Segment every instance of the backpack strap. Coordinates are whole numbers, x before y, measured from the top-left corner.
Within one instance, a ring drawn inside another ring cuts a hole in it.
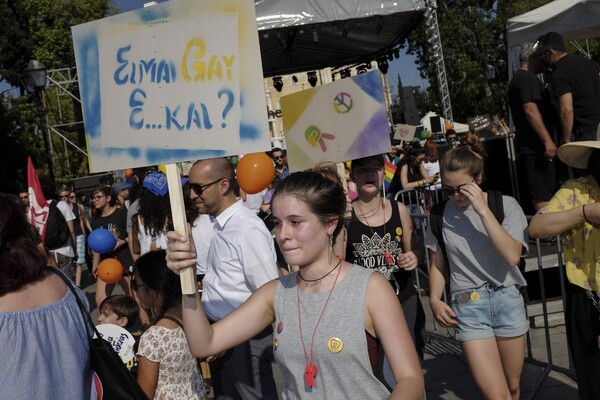
[[[503,194],[499,191],[488,191],[488,206],[496,218],[501,225],[504,219],[503,198],[502,200]]]
[[[443,223],[443,215],[444,209],[448,200],[447,199],[439,203],[434,204],[431,209],[429,219],[431,230],[433,234],[436,238],[439,246],[445,258],[447,258],[447,255],[442,233]]]

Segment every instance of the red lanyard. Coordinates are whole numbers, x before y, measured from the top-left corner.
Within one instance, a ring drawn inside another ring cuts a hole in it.
[[[313,351],[315,334],[332,294],[334,288],[335,288],[340,272],[342,268],[340,266],[334,282],[314,329],[311,340],[310,359],[308,356],[304,341],[303,339],[301,314],[300,305],[300,280],[297,278],[297,296],[298,314],[300,337],[305,356],[306,363],[305,372],[304,371],[306,385],[311,388],[315,385],[314,380],[318,371],[317,367],[313,363]]]

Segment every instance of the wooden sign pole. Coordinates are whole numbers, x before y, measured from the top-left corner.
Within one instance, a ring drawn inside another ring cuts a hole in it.
[[[189,242],[189,234],[188,225],[186,219],[186,214],[180,175],[177,164],[166,164],[167,177],[171,207],[173,227],[176,232],[187,238],[187,242]],[[195,266],[181,271],[180,274],[182,294],[193,294],[197,292]]]

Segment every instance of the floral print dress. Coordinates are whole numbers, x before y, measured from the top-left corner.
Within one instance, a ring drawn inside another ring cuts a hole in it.
[[[142,356],[153,362],[159,363],[159,374],[154,396],[154,400],[171,400],[202,399],[206,398],[201,371],[197,362],[190,352],[183,329],[179,327],[172,329],[154,325],[144,332],[140,339],[137,355]]]
[[[562,235],[562,240],[568,281],[586,290],[600,291],[600,244],[600,229],[587,221],[573,227]],[[589,183],[585,177],[581,177],[566,182],[540,212],[541,214],[567,210],[600,201],[600,190],[595,186]]]

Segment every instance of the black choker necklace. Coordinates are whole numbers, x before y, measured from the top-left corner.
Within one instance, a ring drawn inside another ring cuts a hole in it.
[[[298,275],[300,278],[305,284],[308,287],[316,286],[318,284],[336,269],[339,267],[342,261],[340,257],[339,260],[335,267],[328,272],[320,278],[308,280],[303,278],[298,270]]]

